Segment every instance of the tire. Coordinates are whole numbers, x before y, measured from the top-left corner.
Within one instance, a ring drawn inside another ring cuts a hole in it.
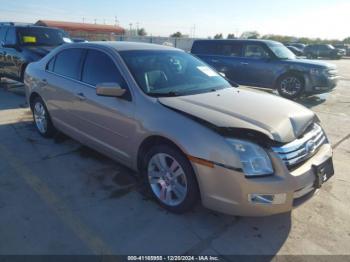
[[[142,168],[141,172],[146,184],[147,189],[160,206],[173,213],[181,214],[193,209],[199,199],[199,189],[195,175],[189,160],[185,157],[183,153],[178,150],[174,147],[165,144],[155,146],[148,151],[145,155],[142,162]]]
[[[36,128],[40,135],[46,138],[50,138],[54,136],[56,132],[56,130],[53,125],[48,111],[46,106],[44,102],[41,98],[42,97],[37,97],[32,101],[31,106],[32,112],[33,114],[34,124]]]
[[[294,99],[300,97],[300,95],[304,92],[304,88],[305,84],[304,83],[304,79],[300,76],[296,74],[288,74],[283,76],[278,80],[277,84],[277,88],[279,95],[285,98],[290,99]]]

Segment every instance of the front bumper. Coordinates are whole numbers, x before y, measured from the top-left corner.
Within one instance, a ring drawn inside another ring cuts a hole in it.
[[[207,208],[232,215],[247,216],[267,216],[291,211],[293,209],[295,200],[303,197],[314,190],[313,185],[316,179],[315,173],[313,169],[313,165],[320,165],[332,157],[332,149],[329,144],[325,144],[319,150],[316,155],[292,172],[288,171],[284,164],[273,154],[271,154],[272,160],[275,170],[275,176],[249,179],[242,173],[217,166],[213,168],[207,167],[199,164],[193,163],[194,168],[200,188],[202,203]],[[275,203],[267,204],[262,204],[252,203],[251,198],[252,194],[271,195],[278,195],[280,200]]]
[[[337,75],[331,75],[329,76],[324,75],[320,76],[314,76],[310,77],[305,90],[307,93],[311,93],[316,94],[329,92],[333,90],[337,85],[341,77]]]

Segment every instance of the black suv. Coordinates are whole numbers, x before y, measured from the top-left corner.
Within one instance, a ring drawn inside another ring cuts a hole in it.
[[[4,77],[23,82],[24,71],[27,65],[32,62],[39,60],[57,46],[70,41],[67,35],[63,30],[52,28],[29,25],[21,25],[13,23],[0,23],[0,78]]]
[[[323,44],[317,44],[313,45],[308,45],[304,50],[304,54],[307,58],[312,59],[316,59],[320,57],[324,58],[339,59],[343,56],[347,55],[346,54],[345,50],[339,49],[336,48],[331,45]]]

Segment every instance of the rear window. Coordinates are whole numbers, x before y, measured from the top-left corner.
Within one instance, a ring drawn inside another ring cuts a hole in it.
[[[215,42],[211,41],[196,41],[198,42],[194,42],[192,49],[192,53],[195,54],[217,54],[217,49],[218,51],[217,45]]]
[[[195,42],[192,49],[192,53],[195,54],[199,54],[218,55],[236,57],[241,56],[242,52],[242,44],[238,42],[220,41],[198,41],[200,42]]]
[[[73,49],[67,49],[59,53],[56,57],[53,68],[53,72],[63,76],[78,80],[80,79],[80,75],[81,61],[83,55],[83,51],[84,50],[75,48]],[[48,66],[51,67],[50,62]]]
[[[0,28],[0,42],[3,42],[5,39],[6,34],[8,27],[3,26],[1,27]]]

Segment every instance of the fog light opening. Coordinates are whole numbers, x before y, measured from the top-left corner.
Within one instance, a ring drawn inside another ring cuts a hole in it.
[[[286,201],[287,195],[285,194],[249,194],[248,197],[249,202],[255,204],[271,205],[280,204],[284,204]]]

